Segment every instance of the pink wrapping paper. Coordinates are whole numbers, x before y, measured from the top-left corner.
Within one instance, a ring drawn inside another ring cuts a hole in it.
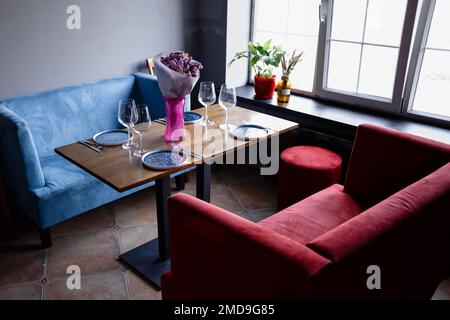
[[[155,71],[160,89],[164,98],[166,109],[166,125],[165,140],[168,142],[180,141],[185,139],[184,126],[184,111],[185,97],[190,94],[199,79],[199,76],[195,77],[189,76],[172,70],[161,62],[161,56],[166,55],[167,54],[162,53],[154,56]]]

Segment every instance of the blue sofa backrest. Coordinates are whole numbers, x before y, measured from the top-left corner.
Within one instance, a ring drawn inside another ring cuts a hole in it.
[[[16,204],[32,204],[29,191],[44,187],[46,183],[40,162],[42,158],[54,155],[54,148],[73,143],[77,140],[91,137],[97,132],[120,127],[117,118],[118,104],[120,99],[132,97],[139,103],[148,104],[152,119],[157,119],[165,116],[165,108],[163,98],[156,77],[141,73],[137,73],[129,76],[87,83],[54,90],[33,95],[8,99],[0,102],[0,168],[3,174],[9,196],[13,197]],[[185,110],[190,110],[190,96],[186,96]],[[25,208],[24,211],[32,211],[34,208]]]
[[[100,131],[121,127],[117,119],[118,100],[132,97],[140,101],[138,90],[135,85],[135,77],[131,75],[124,77],[104,80],[58,89],[29,96],[20,97],[7,100],[0,103],[16,114],[26,122],[32,134],[39,158],[47,157],[54,154],[54,148],[72,143],[80,139],[88,138]]]

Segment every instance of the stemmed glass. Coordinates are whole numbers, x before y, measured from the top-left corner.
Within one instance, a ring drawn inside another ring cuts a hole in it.
[[[126,150],[132,149],[137,147],[137,143],[133,142],[132,137],[130,125],[130,121],[132,112],[132,110],[135,106],[135,102],[134,99],[123,99],[119,101],[118,118],[118,120],[123,126],[127,128],[128,134],[128,141],[122,145],[122,148]]]
[[[144,150],[143,137],[145,133],[150,129],[151,125],[151,118],[148,107],[149,106],[141,104],[142,105],[137,105],[132,109],[132,113],[130,121],[132,129],[139,135],[140,141],[140,149],[134,152],[134,156],[141,157],[148,151]]]
[[[224,83],[221,87],[219,98],[219,104],[224,110],[225,108],[226,115],[226,119],[225,124],[220,125],[220,128],[225,130],[229,130],[230,128],[229,124],[228,123],[228,114],[229,110],[236,106],[237,101],[235,88],[234,87],[230,87],[225,84]]]
[[[201,121],[201,125],[206,126],[210,126],[214,124],[214,121],[208,119],[208,107],[212,105],[216,102],[216,98],[215,87],[213,82],[201,82],[200,85],[198,99],[201,104],[205,107],[205,116],[202,122]]]

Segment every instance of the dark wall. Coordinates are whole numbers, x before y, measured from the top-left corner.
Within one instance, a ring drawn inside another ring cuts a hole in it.
[[[37,92],[76,83],[123,75],[138,71],[146,71],[145,59],[163,51],[184,49],[184,26],[185,6],[190,7],[190,0],[10,0],[0,0],[0,100],[9,97]],[[81,9],[81,30],[68,30],[65,22],[69,16],[66,12],[67,6],[77,4]],[[199,41],[203,38],[198,36],[194,29],[191,35]]]
[[[189,0],[184,2],[183,10],[184,14],[184,48],[196,59],[200,61],[205,66],[202,72],[200,81],[214,81],[217,89],[221,84],[225,83],[226,74],[226,70],[227,8],[227,0]],[[199,106],[197,98],[198,92],[198,84],[192,94],[192,108]]]

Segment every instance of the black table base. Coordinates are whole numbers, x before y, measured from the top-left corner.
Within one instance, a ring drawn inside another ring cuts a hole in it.
[[[161,289],[161,278],[162,274],[170,269],[170,249],[168,233],[168,211],[167,200],[170,195],[170,177],[167,176],[156,180],[156,197],[158,233],[158,238],[153,240],[123,254],[119,256],[119,259],[157,287]],[[208,164],[201,164],[196,167],[197,183],[197,198],[210,202],[210,186],[211,166]]]
[[[119,257],[121,261],[136,271],[140,275],[154,284],[157,288],[161,288],[161,278],[162,274],[170,269],[170,260],[161,260],[159,257],[159,243],[158,239],[155,239],[123,254]]]

